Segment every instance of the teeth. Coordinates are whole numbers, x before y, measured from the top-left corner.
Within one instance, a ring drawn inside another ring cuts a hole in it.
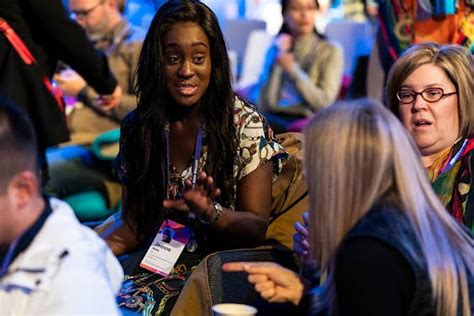
[[[425,121],[419,121],[415,122],[415,125],[418,126],[425,125],[429,125],[429,123]]]

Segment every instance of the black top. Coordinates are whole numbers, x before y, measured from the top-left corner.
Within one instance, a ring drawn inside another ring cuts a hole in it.
[[[112,93],[117,83],[111,74],[104,54],[96,50],[87,37],[83,29],[69,17],[63,5],[61,0],[1,0],[0,5],[0,16],[6,20],[26,44],[36,58],[39,65],[49,77],[54,73],[57,60],[63,60],[74,69],[100,94],[108,94]],[[4,49],[4,36],[2,35],[0,50]]]
[[[37,65],[26,65],[4,35],[0,32],[0,92],[26,111],[33,123],[38,139],[39,147],[42,151],[46,147],[56,145],[69,139],[69,131],[67,127],[64,114],[51,94],[43,83],[43,75],[51,77],[55,70],[58,59],[64,61],[74,69],[100,94],[111,94],[117,83],[110,71],[105,55],[95,49],[82,28],[68,17],[61,0],[0,0],[0,17],[6,20],[27,46],[37,61]]]
[[[339,315],[382,315],[386,316],[395,315],[407,315],[415,293],[415,275],[408,261],[397,250],[385,243],[374,238],[366,237],[356,237],[346,241],[342,244],[336,260],[335,281],[338,301]]]

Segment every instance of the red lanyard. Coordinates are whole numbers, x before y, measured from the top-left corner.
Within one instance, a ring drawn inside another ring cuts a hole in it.
[[[0,30],[6,37],[25,64],[30,65],[37,65],[36,60],[28,48],[22,40],[6,21],[2,18],[0,18]],[[54,88],[50,80],[46,75],[42,73],[42,79],[43,83],[47,89],[54,97],[61,111],[64,111],[64,104],[62,96],[62,93],[60,89]]]

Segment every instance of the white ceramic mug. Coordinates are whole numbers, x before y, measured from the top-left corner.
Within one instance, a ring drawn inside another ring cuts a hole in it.
[[[224,304],[217,304],[212,307],[213,313],[214,316],[248,316],[255,315],[257,314],[257,310],[255,307],[247,305],[242,304],[238,304],[226,303]]]

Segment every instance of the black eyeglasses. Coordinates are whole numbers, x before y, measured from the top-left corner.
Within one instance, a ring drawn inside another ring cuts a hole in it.
[[[100,5],[104,3],[104,0],[99,1],[97,4],[90,8],[85,10],[76,10],[78,11],[70,10],[72,11],[71,18],[75,19],[80,18],[85,18],[95,9]]]
[[[401,103],[405,104],[409,104],[413,103],[419,94],[425,101],[432,103],[436,102],[440,100],[444,97],[450,96],[458,93],[457,92],[445,93],[442,88],[428,88],[420,92],[409,90],[402,90],[396,93],[397,98]]]

